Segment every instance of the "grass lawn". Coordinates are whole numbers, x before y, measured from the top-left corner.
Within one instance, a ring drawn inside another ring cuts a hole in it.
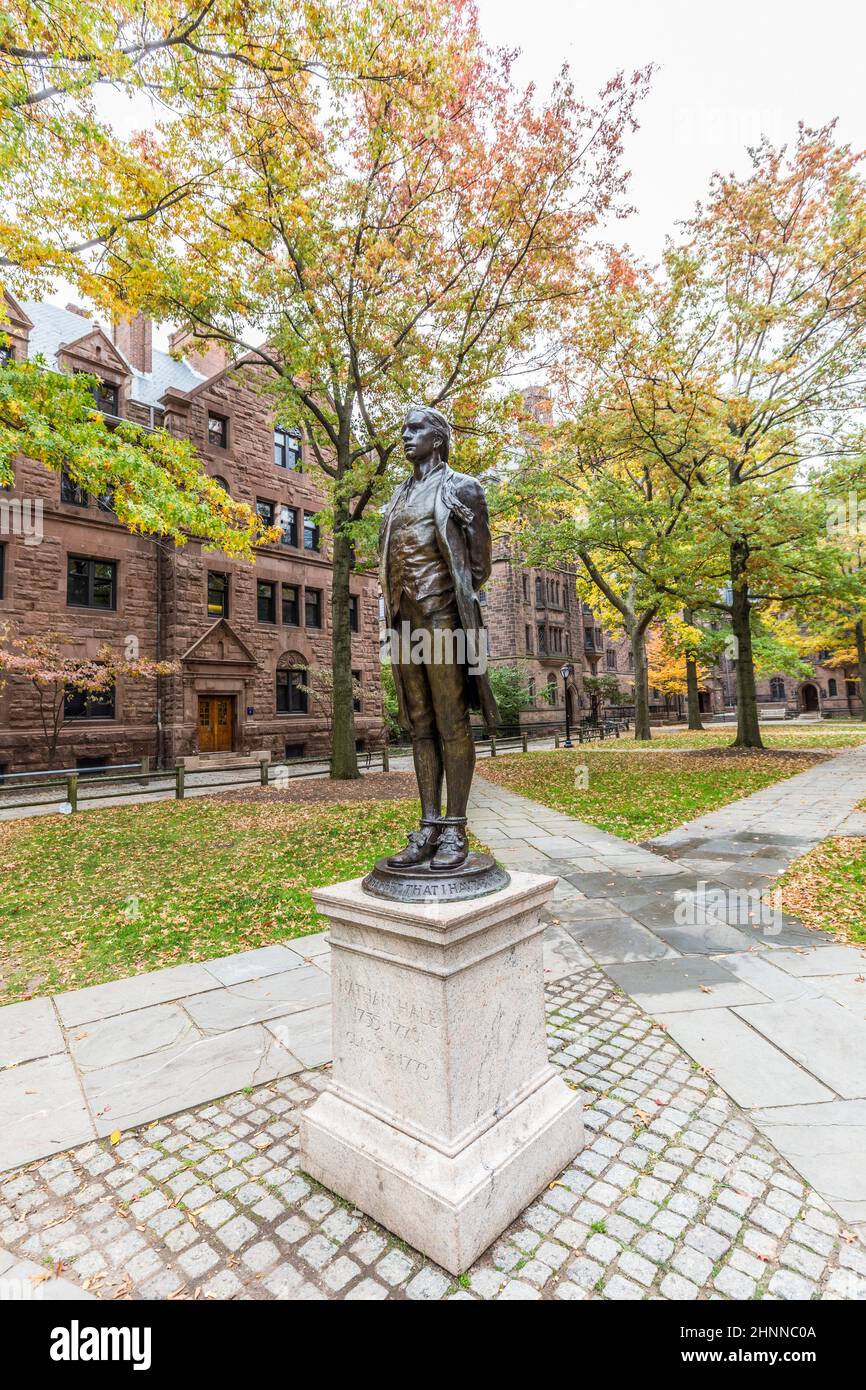
[[[565,750],[509,755],[479,764],[479,773],[493,782],[631,841],[642,841],[810,767],[821,759],[819,754],[794,756],[754,753],[727,754],[709,749],[706,755],[661,752],[655,757],[631,750],[620,739],[617,752],[594,745]],[[584,789],[576,784],[579,767],[588,768],[588,784]]]
[[[840,728],[824,726],[798,729],[761,726],[761,736],[766,747],[788,749],[842,749],[858,746],[866,741],[866,726]],[[653,728],[651,741],[635,744],[633,730],[623,734],[616,741],[581,745],[583,752],[601,748],[680,749],[719,747],[731,747],[735,736],[735,729],[733,725],[697,731],[665,732]]]
[[[826,931],[851,942],[866,944],[866,840],[859,838],[835,838],[825,842],[795,861],[784,876],[773,886],[781,889],[784,908],[799,918],[806,926]]]
[[[0,1003],[92,984],[177,964],[251,949],[321,929],[309,888],[365,873],[376,858],[402,845],[407,830],[417,821],[418,804],[412,799],[293,802],[262,794],[258,797],[212,798],[88,811],[73,817],[56,816],[0,823]]]

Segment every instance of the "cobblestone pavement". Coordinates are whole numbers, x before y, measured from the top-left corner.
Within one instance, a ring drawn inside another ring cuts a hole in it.
[[[594,1299],[693,1298],[866,1299],[866,1249],[765,1140],[723,1090],[597,969],[586,967],[548,985],[550,1053],[567,1081],[585,1091],[587,1147],[459,1281],[302,1175],[296,1157],[298,1111],[327,1083],[327,1069],[310,1070],[124,1133],[114,1145],[109,1137],[38,1162],[0,1180],[0,1241],[17,1260],[31,1259],[101,1298]]]

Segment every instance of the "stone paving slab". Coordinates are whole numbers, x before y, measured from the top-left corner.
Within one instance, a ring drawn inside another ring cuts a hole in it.
[[[654,1017],[667,1029],[668,1033],[692,1055],[700,1055],[718,1082],[739,1105],[747,1108],[770,1106],[782,1095],[806,1104],[834,1099],[833,1092],[760,1035],[727,1007],[693,1012],[654,1013]]]
[[[62,1150],[84,1139],[225,1095],[227,1091],[257,1084],[329,1061],[330,955],[325,932],[199,964],[185,965],[0,1008],[0,1055],[7,1070],[0,1072],[0,1171]],[[290,1037],[298,1042],[300,1056],[286,1042]],[[571,970],[589,958],[564,963]],[[274,1029],[263,1027],[263,1020],[274,1020]]]
[[[36,1156],[61,1150],[82,1142],[95,1134],[94,1124],[71,1059],[64,1053],[30,1061],[0,1072],[0,1171],[18,1166]]]
[[[608,975],[643,1008],[654,1015],[675,1011],[701,1012],[742,1004],[766,1004],[766,997],[750,985],[739,980],[718,961],[708,958],[678,958],[625,963],[607,967]]]
[[[736,1012],[749,1026],[765,1036],[778,1048],[831,1087],[840,1097],[866,1099],[866,1021],[834,1000],[823,997],[806,997],[792,1001],[774,1002],[737,1007]]]
[[[0,1058],[4,1067],[65,1051],[63,1035],[54,1009],[50,999],[38,998],[10,1005],[0,1009]]]
[[[866,1193],[864,1189],[864,1173],[866,1149],[866,1103],[862,1100],[834,1101],[818,1104],[779,1106],[755,1111],[753,1119],[779,1151],[786,1156],[807,1179],[811,1173],[830,1196],[834,1207],[851,1224],[859,1223],[861,1231],[866,1232]]]
[[[471,1301],[692,1299],[863,1299],[866,1295],[866,1249],[715,1082],[594,966],[546,986],[550,1057],[567,1082],[585,1094],[586,1146],[458,1281],[313,1181],[298,1168],[298,1116],[328,1081],[328,1071],[307,1071],[125,1132],[116,1144],[102,1138],[0,1178],[0,1241],[13,1261],[62,1262],[66,1279],[79,1290],[104,1298]]]
[[[219,1097],[230,1091],[264,1083],[275,1078],[288,1076],[303,1069],[300,1061],[284,1049],[272,1034],[257,1023],[163,1050],[90,1072],[83,1077],[84,1092],[93,1115],[97,1134],[102,1135],[169,1114],[189,1104]]]

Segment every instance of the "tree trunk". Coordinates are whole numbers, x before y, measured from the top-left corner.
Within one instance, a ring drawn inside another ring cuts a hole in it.
[[[862,618],[855,623],[855,637],[857,650],[859,683],[862,708],[861,718],[866,722],[866,634],[864,634],[864,623]]]
[[[686,655],[686,673],[688,724],[688,729],[698,731],[703,729],[701,718],[697,669],[697,661],[694,655]],[[684,619],[688,624],[692,624],[693,614],[687,610],[684,614]]]
[[[759,727],[754,662],[752,647],[750,614],[751,608],[746,571],[748,556],[748,544],[743,541],[734,541],[730,550],[732,590],[732,629],[736,644],[737,732],[734,747],[763,748]]]
[[[333,706],[330,772],[331,779],[344,780],[360,777],[356,751],[351,666],[351,637],[349,615],[349,582],[353,561],[348,531],[348,512],[344,505],[336,504],[334,514],[331,617],[332,629]]]
[[[646,626],[638,622],[629,633],[634,666],[635,724],[635,741],[650,740],[648,666],[646,646]]]

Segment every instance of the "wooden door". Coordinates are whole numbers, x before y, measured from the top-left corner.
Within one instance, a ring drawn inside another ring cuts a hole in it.
[[[231,751],[233,746],[234,704],[233,697],[204,697],[200,696],[198,700],[198,744],[200,753]]]

